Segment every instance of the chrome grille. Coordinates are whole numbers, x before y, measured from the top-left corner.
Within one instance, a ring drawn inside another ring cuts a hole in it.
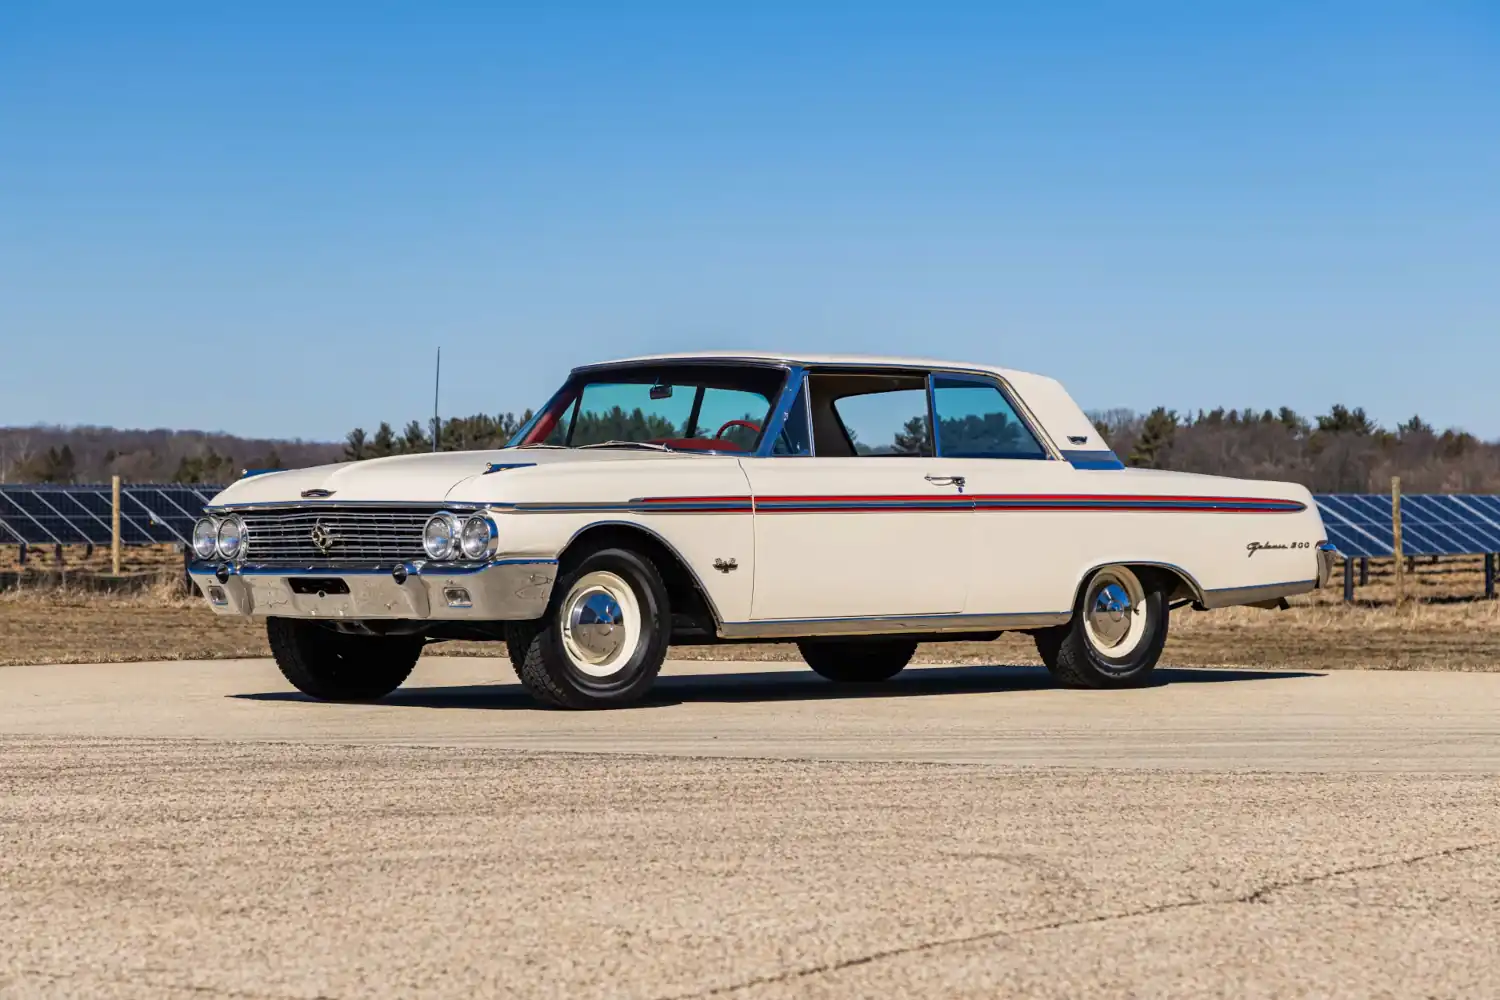
[[[424,525],[437,509],[383,508],[341,508],[320,504],[316,507],[242,511],[238,513],[245,525],[246,550],[245,561],[257,564],[331,565],[349,563],[393,563],[425,557],[422,542]]]

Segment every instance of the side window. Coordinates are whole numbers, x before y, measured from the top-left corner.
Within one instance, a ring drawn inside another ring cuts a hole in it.
[[[998,388],[991,384],[937,377],[934,381],[934,408],[938,422],[938,445],[940,453],[946,457],[1028,459],[1046,459],[1048,455]]]
[[[781,430],[772,445],[771,455],[776,456],[808,456],[813,455],[811,431],[808,420],[807,385],[805,379],[788,413]]]
[[[918,388],[905,388],[845,395],[833,401],[833,408],[856,454],[862,456],[932,456],[932,441],[929,424],[926,390]]]

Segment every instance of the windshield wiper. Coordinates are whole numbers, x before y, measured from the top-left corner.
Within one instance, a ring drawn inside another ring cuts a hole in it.
[[[602,442],[577,446],[581,449],[630,447],[667,452],[673,451],[668,446],[652,442],[648,442],[617,440],[610,440]]]
[[[566,450],[567,446],[547,443],[533,443],[517,446],[518,450],[543,449],[555,449]]]

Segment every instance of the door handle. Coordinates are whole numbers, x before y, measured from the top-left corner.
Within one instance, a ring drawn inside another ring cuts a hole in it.
[[[958,492],[962,493],[966,483],[965,477],[961,476],[941,476],[927,475],[923,478],[931,484],[939,486],[953,486],[957,488]]]

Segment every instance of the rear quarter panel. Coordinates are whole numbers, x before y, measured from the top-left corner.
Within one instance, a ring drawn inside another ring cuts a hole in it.
[[[1006,494],[1080,497],[1080,503],[1060,509],[1020,509],[998,505],[977,511],[975,558],[1000,553],[989,566],[975,565],[968,612],[981,613],[999,610],[1014,613],[1071,612],[1080,586],[1093,569],[1110,564],[1162,564],[1188,578],[1208,606],[1215,606],[1259,599],[1254,589],[1302,583],[1310,590],[1317,577],[1317,545],[1325,536],[1309,492],[1301,486],[1133,470],[1087,471],[1050,461],[1018,471]],[[1275,511],[1260,510],[1263,501],[1281,501]]]

